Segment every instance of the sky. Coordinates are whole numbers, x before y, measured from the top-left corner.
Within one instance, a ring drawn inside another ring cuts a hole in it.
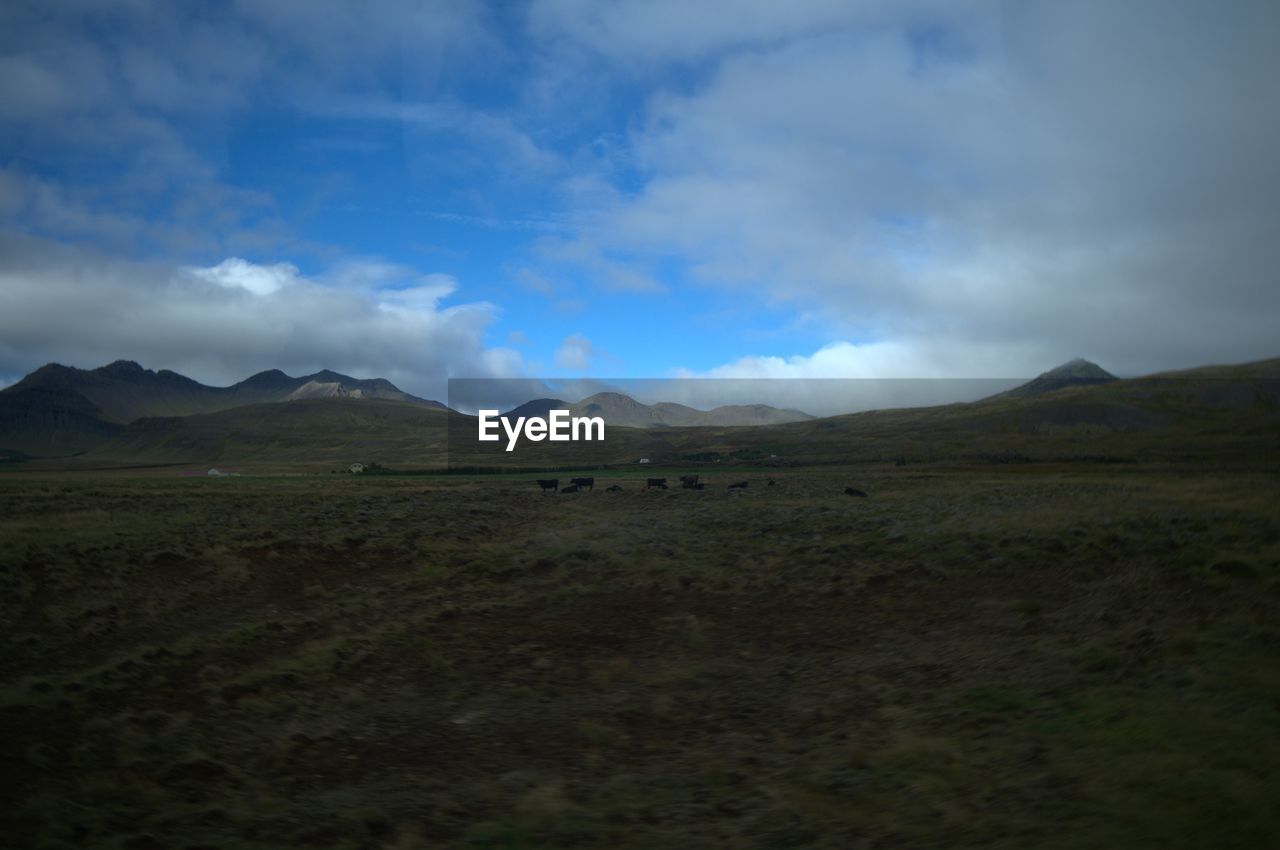
[[[446,377],[982,378],[1031,376],[1078,356],[1122,375],[1280,356],[1280,5],[1275,2],[879,0],[650,0],[153,2],[149,0],[9,0],[0,6],[0,386],[50,361],[87,368],[126,358],[222,386],[274,367],[296,376],[327,368],[441,398]]]

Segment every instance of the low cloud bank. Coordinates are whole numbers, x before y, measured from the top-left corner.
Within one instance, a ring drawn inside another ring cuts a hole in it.
[[[0,375],[22,375],[50,360],[89,369],[123,357],[153,368],[168,368],[206,383],[225,385],[272,367],[297,375],[327,368],[361,377],[385,377],[414,394],[443,398],[448,375],[513,376],[523,372],[523,358],[513,349],[485,346],[484,337],[497,309],[486,301],[447,303],[459,288],[452,278],[376,261],[350,261],[309,277],[289,263],[256,264],[233,256],[211,267],[180,267],[115,259],[97,252],[8,234],[0,239]]]

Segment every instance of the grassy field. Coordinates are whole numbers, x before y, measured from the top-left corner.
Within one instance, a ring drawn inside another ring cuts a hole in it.
[[[4,846],[66,848],[1043,847],[1259,848],[1280,842],[1280,626],[1280,481],[1273,470],[1196,465],[875,465],[712,475],[707,491],[643,491],[640,478],[618,478],[625,491],[543,496],[529,480],[332,476],[194,479],[77,473],[0,475],[0,797]],[[752,481],[745,494],[723,489],[737,477]]]

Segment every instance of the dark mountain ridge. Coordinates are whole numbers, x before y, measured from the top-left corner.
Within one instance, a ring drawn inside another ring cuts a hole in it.
[[[252,403],[287,401],[308,385],[341,387],[342,393],[335,390],[329,394],[360,398],[381,398],[441,408],[442,404],[406,393],[384,378],[359,379],[328,370],[294,378],[279,370],[266,370],[228,387],[208,386],[170,370],[152,371],[132,361],[119,360],[99,368],[87,370],[50,363],[33,372],[0,394],[17,394],[37,388],[54,393],[76,393],[98,408],[103,419],[123,424],[147,416],[179,416],[213,412]]]
[[[571,407],[570,403],[560,399],[550,398],[537,398],[524,403],[502,414],[506,418],[513,420],[520,417],[547,417],[551,409],[567,409]]]
[[[181,417],[219,412],[248,405],[286,402],[306,398],[381,399],[434,409],[444,409],[444,405],[406,393],[384,378],[359,379],[328,370],[294,378],[279,370],[266,370],[228,387],[208,386],[170,370],[149,370],[132,361],[118,360],[90,371],[54,363],[45,365],[0,392],[0,449],[16,455],[58,456],[84,451],[118,432],[128,424],[147,417]]]

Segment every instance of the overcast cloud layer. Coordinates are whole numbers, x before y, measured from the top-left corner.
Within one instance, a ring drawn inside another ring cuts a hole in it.
[[[1026,377],[1080,355],[1122,374],[1274,356],[1280,306],[1280,6],[1271,2],[721,2],[341,3],[263,2],[221,4],[9,2],[0,9],[0,382],[52,360],[90,368],[123,357],[223,384],[271,367],[298,374],[324,368],[390,379],[413,393],[441,395],[445,376]]]

